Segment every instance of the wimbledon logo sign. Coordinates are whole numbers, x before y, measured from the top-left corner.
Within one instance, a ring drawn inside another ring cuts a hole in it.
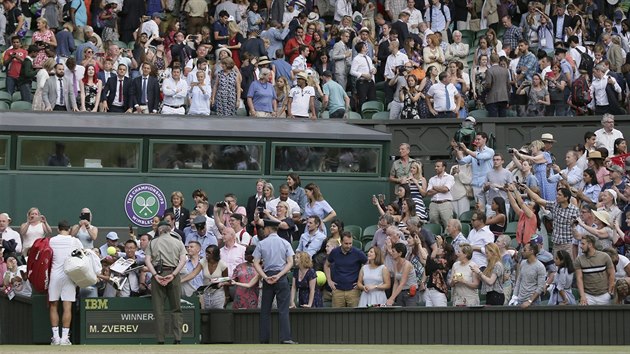
[[[140,184],[131,188],[125,198],[125,210],[128,217],[135,225],[142,227],[150,227],[153,216],[162,216],[166,208],[166,200],[165,196],[161,190],[152,184]]]

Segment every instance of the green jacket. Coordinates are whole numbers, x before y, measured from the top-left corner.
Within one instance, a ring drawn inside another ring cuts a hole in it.
[[[27,83],[31,83],[34,79],[36,76],[37,72],[33,67],[33,62],[32,58],[27,58],[23,61],[22,66],[20,71],[20,75],[18,79],[18,86],[20,86]]]

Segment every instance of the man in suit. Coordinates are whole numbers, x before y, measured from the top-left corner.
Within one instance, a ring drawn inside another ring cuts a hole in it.
[[[489,90],[486,99],[486,107],[489,117],[506,117],[506,111],[509,99],[510,86],[509,81],[509,70],[499,64],[499,56],[494,52],[490,57],[491,67],[487,70],[485,88]]]
[[[610,64],[610,70],[618,73],[621,72],[621,67],[625,62],[624,58],[622,54],[621,48],[619,45],[612,42],[612,36],[609,34],[602,35],[602,40],[606,50],[606,57]]]
[[[72,81],[65,76],[65,69],[64,64],[59,63],[54,66],[55,75],[49,78],[43,87],[42,96],[45,111],[78,111],[75,94],[72,85]]]
[[[127,66],[122,63],[118,65],[116,76],[110,78],[104,85],[101,97],[101,111],[108,112],[123,113],[129,109],[130,99],[129,91],[130,91],[131,80],[126,76],[127,72]]]
[[[556,7],[556,15],[552,16],[551,19],[553,24],[554,36],[554,42],[559,41],[564,41],[564,36],[566,32],[566,28],[570,28],[572,21],[572,17],[566,14],[565,13],[565,6],[558,4]]]
[[[116,77],[116,72],[114,68],[113,67],[113,61],[110,57],[104,59],[104,61],[102,70],[98,71],[97,77],[103,84],[104,85],[108,82],[111,77]]]
[[[407,25],[410,15],[408,11],[402,11],[398,16],[398,20],[391,24],[392,29],[398,33],[398,37],[401,44],[405,44],[404,43],[407,37],[409,37],[408,25]]]
[[[33,59],[36,57],[39,50],[39,47],[35,45],[30,45],[28,48],[28,54],[26,58],[22,61],[22,65],[20,69],[20,73],[17,80],[17,84],[21,93],[21,97],[22,101],[32,102],[32,97],[31,90],[32,82],[36,76],[37,71],[33,67]]]
[[[132,113],[132,109],[137,113],[158,113],[158,108],[160,101],[160,87],[156,77],[150,76],[151,70],[151,65],[146,62],[141,65],[141,71],[142,75],[133,79],[130,86],[130,105],[126,112]]]
[[[172,213],[175,226],[179,230],[183,231],[185,227],[189,226],[190,212],[187,208],[183,207],[184,203],[184,197],[182,192],[178,191],[174,191],[171,195],[171,207],[165,210],[165,215],[168,213]]]

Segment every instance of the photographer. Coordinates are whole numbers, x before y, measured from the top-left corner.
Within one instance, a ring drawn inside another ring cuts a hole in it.
[[[3,58],[4,68],[6,71],[6,90],[11,96],[18,88],[18,80],[20,76],[20,72],[22,65],[28,54],[26,50],[22,48],[22,43],[19,36],[10,37],[12,46],[4,52]]]
[[[404,97],[407,93],[408,89],[407,84],[405,77],[408,71],[413,70],[412,63],[408,62],[403,65],[397,66],[395,69],[395,76],[388,80],[388,85],[394,89],[393,101],[389,105],[389,119],[400,119],[400,115],[402,110],[404,106]],[[401,100],[401,96],[403,97]]]
[[[213,213],[214,215],[214,219],[220,232],[223,232],[223,228],[230,226],[230,217],[234,214],[240,214],[244,216],[246,215],[246,211],[244,207],[238,205],[236,196],[232,193],[227,193],[224,198],[224,201],[216,202]]]
[[[75,225],[71,228],[70,233],[73,237],[77,237],[81,242],[84,249],[90,249],[94,248],[93,242],[97,239],[98,233],[98,228],[92,225],[91,224],[92,218],[92,214],[90,208],[82,208],[80,215],[80,219],[79,223]]]
[[[543,84],[543,78],[537,73],[532,75],[532,81],[523,81],[517,90],[517,95],[527,95],[528,99],[525,115],[531,117],[540,117],[545,115],[546,107],[551,104],[548,90]]]

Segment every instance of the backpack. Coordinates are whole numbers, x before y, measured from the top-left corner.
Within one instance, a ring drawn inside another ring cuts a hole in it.
[[[460,129],[455,132],[454,139],[457,143],[464,143],[469,149],[474,150],[475,148],[473,144],[476,134],[474,127],[470,127],[462,126]]]
[[[36,240],[28,252],[27,271],[27,275],[28,279],[31,284],[33,289],[38,292],[47,292],[48,290],[53,257],[53,251],[49,244],[50,238],[46,237]]]
[[[581,77],[573,82],[571,89],[571,103],[578,107],[583,107],[590,103],[592,99],[590,89],[588,83],[584,78]]]
[[[581,60],[579,65],[578,70],[584,70],[588,72],[588,73],[592,73],[592,72],[594,65],[594,61],[592,57],[588,54],[585,52],[580,51],[577,47],[575,48],[580,54]]]
[[[62,16],[63,22],[72,22],[72,19],[70,11],[72,7],[72,4],[73,0],[66,0],[66,2],[63,7],[62,10]],[[76,9],[75,14],[83,5],[83,1],[79,1],[79,5]]]

